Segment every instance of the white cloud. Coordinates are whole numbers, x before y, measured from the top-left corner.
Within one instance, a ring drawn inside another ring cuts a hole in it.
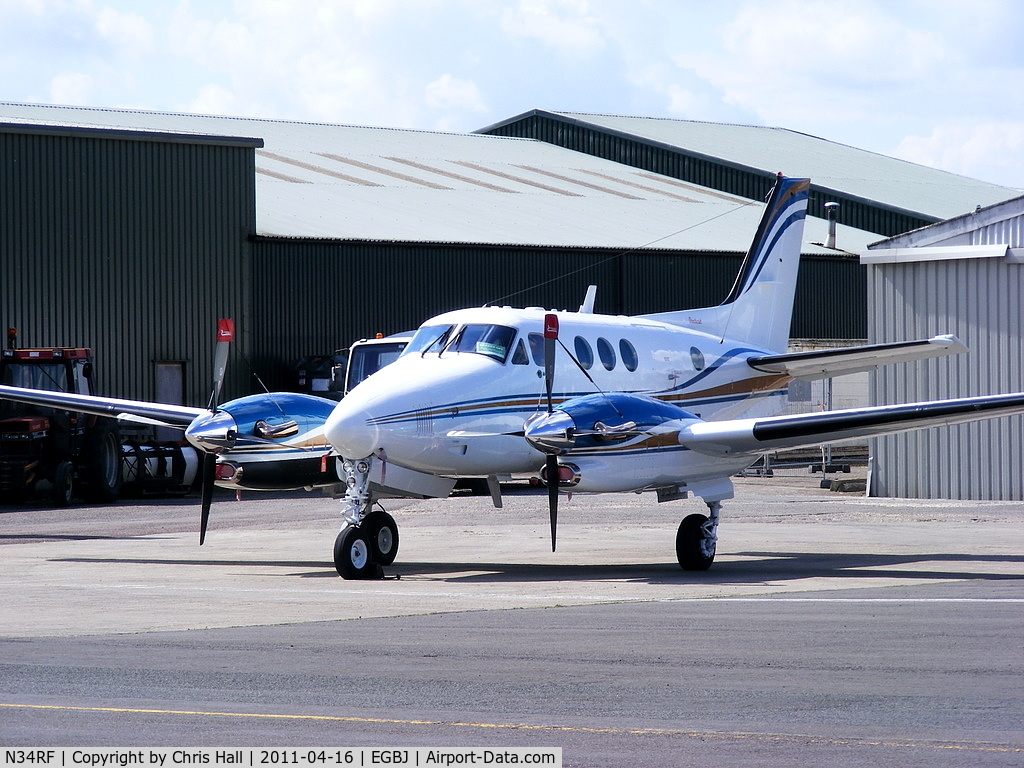
[[[208,84],[201,87],[197,95],[183,107],[184,111],[197,114],[228,116],[235,116],[240,114],[240,105],[233,92],[217,84]]]
[[[476,112],[486,111],[486,107],[476,84],[471,80],[458,79],[447,73],[426,85],[424,96],[425,103],[429,108],[442,110],[454,108]]]
[[[898,145],[893,153],[896,157],[928,166],[936,167],[1024,190],[1024,122],[984,122],[980,123],[936,126],[929,136],[908,136]]]
[[[599,17],[595,14],[587,0],[518,0],[514,8],[505,8],[502,14],[501,25],[503,30],[512,35],[536,40],[566,55],[576,55],[591,56],[605,47],[605,39],[600,27]]]
[[[87,104],[91,98],[94,82],[92,77],[87,74],[78,72],[62,72],[53,77],[49,84],[49,96],[51,103],[60,104]]]
[[[846,0],[780,0],[743,7],[721,32],[721,49],[692,54],[677,54],[675,61],[718,89],[724,102],[747,109],[768,123],[799,127],[805,123],[849,120],[858,117],[874,118],[906,97],[906,87],[946,67],[951,50],[930,31],[906,28],[899,19],[876,4]]]
[[[109,43],[116,52],[132,60],[138,60],[153,51],[154,37],[152,25],[144,18],[136,13],[123,14],[105,6],[97,16],[95,26],[101,37]]]

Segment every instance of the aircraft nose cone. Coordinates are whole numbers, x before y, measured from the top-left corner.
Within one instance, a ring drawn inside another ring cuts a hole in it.
[[[558,454],[567,452],[575,446],[575,423],[570,415],[563,411],[557,410],[550,413],[538,413],[531,416],[524,425],[524,435],[529,444],[537,450],[547,454]]]
[[[364,458],[374,453],[379,447],[379,430],[372,421],[371,415],[361,408],[351,406],[343,400],[329,416],[324,427],[325,436],[341,456],[352,459]]]
[[[189,442],[202,451],[216,453],[233,448],[237,437],[237,425],[231,414],[225,411],[217,411],[211,414],[198,416],[185,430],[185,437]]]

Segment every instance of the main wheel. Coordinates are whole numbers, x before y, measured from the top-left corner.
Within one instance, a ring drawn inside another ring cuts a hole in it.
[[[684,570],[697,571],[707,570],[711,565],[714,559],[714,550],[708,558],[702,550],[702,544],[705,538],[703,527],[709,518],[703,514],[694,513],[683,519],[677,531],[676,544],[676,551],[679,564]]]
[[[341,531],[336,540],[334,550],[334,559],[336,568],[340,576],[346,579],[367,579],[374,575],[379,567],[373,559],[373,552],[369,538],[360,526],[350,526]]]
[[[399,535],[397,525],[391,515],[382,510],[375,510],[365,516],[360,526],[366,531],[372,550],[373,559],[381,566],[391,565],[395,560],[397,554],[399,542]]]

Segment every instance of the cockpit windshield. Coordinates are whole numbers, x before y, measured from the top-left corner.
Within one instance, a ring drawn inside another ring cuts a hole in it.
[[[445,346],[454,327],[453,325],[442,325],[438,326],[424,326],[418,329],[403,351],[403,356],[415,353],[438,352]]]
[[[516,333],[514,328],[499,325],[471,324],[462,327],[459,331],[454,345],[457,352],[468,352],[485,355],[504,363],[515,339]]]
[[[479,354],[488,356],[504,364],[516,338],[516,329],[506,326],[487,324],[468,324],[459,326],[449,325],[420,327],[403,352],[403,356],[411,354],[442,353],[447,351]]]

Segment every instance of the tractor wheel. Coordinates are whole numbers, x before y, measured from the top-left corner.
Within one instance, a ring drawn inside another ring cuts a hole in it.
[[[100,418],[86,433],[84,441],[84,459],[82,467],[82,473],[84,484],[84,496],[89,501],[97,503],[110,503],[119,499],[122,480],[121,465],[122,461],[120,434],[116,423],[109,419]]]
[[[57,465],[54,475],[51,492],[51,499],[56,506],[65,507],[71,504],[75,492],[74,485],[74,465],[69,461],[64,461]]]

